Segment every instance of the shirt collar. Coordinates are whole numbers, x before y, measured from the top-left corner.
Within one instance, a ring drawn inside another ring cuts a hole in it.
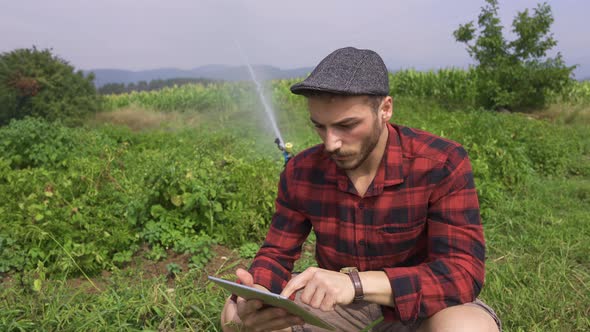
[[[403,168],[403,155],[399,133],[393,125],[388,122],[387,127],[389,134],[387,144],[381,162],[374,179],[364,197],[376,195],[381,193],[385,187],[401,183],[404,181]],[[325,177],[328,179],[337,182],[339,190],[348,192],[357,193],[352,184],[345,171],[337,167],[336,163],[329,158],[328,154],[325,154],[327,166]]]

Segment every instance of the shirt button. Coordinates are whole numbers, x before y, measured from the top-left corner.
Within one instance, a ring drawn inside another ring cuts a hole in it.
[[[359,240],[358,243],[359,245],[364,246],[366,244],[365,240]]]
[[[364,209],[365,206],[364,203],[363,204],[362,202],[358,204],[358,208],[360,209]]]

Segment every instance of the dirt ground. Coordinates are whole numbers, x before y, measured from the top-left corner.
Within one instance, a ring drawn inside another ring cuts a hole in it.
[[[165,276],[167,281],[168,286],[173,287],[175,275],[169,272],[167,268],[169,264],[173,263],[180,267],[182,273],[189,271],[190,254],[180,254],[170,250],[167,251],[167,257],[161,261],[156,261],[145,258],[146,254],[149,250],[147,246],[143,246],[133,257],[131,262],[120,268],[123,275],[136,276],[140,276],[144,279],[156,278]],[[213,257],[206,265],[195,281],[197,283],[205,283],[208,275],[221,277],[234,273],[237,268],[246,268],[251,264],[251,259],[247,259],[241,258],[237,250],[220,245],[215,245],[211,248],[214,253]],[[83,276],[67,279],[65,282],[68,289],[86,292],[91,294],[101,292],[111,287],[113,271],[102,271],[99,275],[91,276],[90,281]],[[301,268],[298,269],[298,265],[306,261],[314,261],[314,245],[309,242],[304,243],[302,255],[300,261],[295,265],[296,270],[300,272]],[[0,273],[0,284],[4,287],[12,287],[19,283],[18,278],[13,274]],[[63,282],[61,279],[54,282]]]
[[[172,286],[174,282],[174,274],[168,272],[167,265],[173,263],[177,264],[181,269],[181,273],[189,270],[190,254],[179,254],[169,250],[166,258],[160,261],[147,260],[144,255],[147,251],[147,248],[143,248],[133,256],[132,262],[121,268],[122,272],[141,273],[142,278],[147,279],[166,276],[169,285]],[[232,273],[239,267],[245,268],[249,265],[250,260],[240,258],[238,251],[219,245],[214,245],[212,249],[214,253],[213,257],[204,268],[199,278],[196,282],[205,282],[207,275],[215,276]],[[108,286],[108,281],[113,273],[109,271],[102,271],[100,275],[90,277],[91,282],[83,276],[66,280],[67,288],[74,290],[80,290],[90,293],[96,293],[100,291],[104,291]],[[18,282],[14,275],[6,274],[0,274],[0,284],[7,287],[11,287],[14,283]]]

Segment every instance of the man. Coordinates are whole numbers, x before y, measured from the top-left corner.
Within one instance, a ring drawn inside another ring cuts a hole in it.
[[[388,72],[380,56],[376,52],[349,47],[335,51],[322,60],[307,79],[291,87],[291,92],[308,97],[309,116],[324,144],[302,151],[289,162],[280,178],[276,208],[267,237],[248,271],[239,269],[236,273],[241,283],[292,297],[341,331],[358,331],[383,316],[383,320],[372,331],[501,331],[500,322],[493,310],[476,298],[483,286],[485,246],[476,191],[467,154],[459,144],[422,131],[390,124],[393,102],[389,94]],[[261,331],[316,331],[315,326],[303,325],[300,318],[289,315],[282,309],[263,307],[259,301],[233,297],[227,301],[221,316],[224,330]],[[292,268],[311,229],[316,233],[316,259],[319,265],[292,277]]]

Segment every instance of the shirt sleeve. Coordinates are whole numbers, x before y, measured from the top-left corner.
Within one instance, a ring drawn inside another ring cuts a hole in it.
[[[456,147],[443,166],[434,169],[430,175],[431,180],[439,179],[429,198],[429,207],[427,219],[428,255],[425,262],[417,266],[388,268],[384,269],[390,281],[396,307],[382,307],[385,320],[399,320],[407,324],[429,317],[447,307],[473,301],[481,291],[483,285],[485,272],[485,245],[477,195],[470,163],[465,150],[461,147]]]
[[[254,283],[262,285],[274,293],[280,293],[290,278],[294,263],[300,256],[303,243],[311,231],[311,223],[307,217],[296,209],[295,191],[295,187],[292,183],[293,167],[295,160],[291,160],[286,166],[285,170],[281,173],[275,205],[276,209],[271,222],[270,227],[264,242],[253,261],[249,270],[253,277]]]

